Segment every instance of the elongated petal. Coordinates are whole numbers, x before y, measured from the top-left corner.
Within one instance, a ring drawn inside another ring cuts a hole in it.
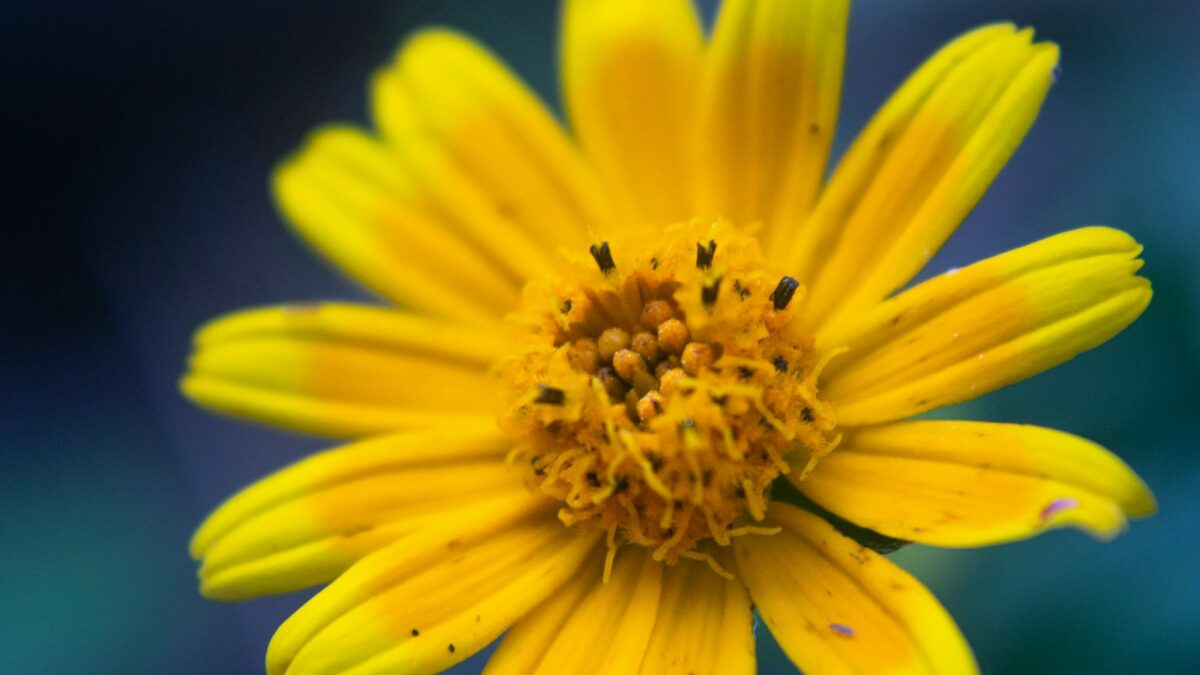
[[[548,513],[547,504],[509,476],[505,482],[498,475],[499,462],[434,470],[400,471],[350,482],[282,505],[238,527],[214,545],[200,569],[201,591],[207,597],[223,600],[242,600],[268,594],[285,593],[331,581],[361,558],[405,536],[426,529],[452,527],[459,523],[499,528],[536,512]],[[425,501],[414,501],[415,497],[439,490],[438,494]],[[446,497],[446,489],[473,491]]]
[[[978,672],[971,651],[947,612],[919,582],[878,554],[841,535],[819,517],[786,504],[771,503],[768,520],[784,528],[778,535],[735,538],[734,550],[739,569],[761,617],[793,662],[805,672],[825,674],[846,673],[890,673],[959,675]]]
[[[393,63],[374,77],[373,116],[388,142],[399,151],[418,183],[427,191],[425,208],[455,222],[483,242],[491,253],[527,276],[537,271],[558,245],[582,250],[590,243],[588,230],[611,219],[600,185],[560,127],[533,93],[487,50],[466,36],[442,28],[419,32],[402,47]]]
[[[404,170],[396,154],[362,132],[348,127],[326,127],[314,133],[300,151],[278,168],[274,177],[275,196],[285,216],[303,237],[355,279],[394,302],[415,306],[430,313],[476,323],[487,322],[515,305],[520,279],[497,264],[473,241],[447,224],[418,209],[423,193]]]
[[[193,538],[190,550],[193,557],[199,558],[205,555],[214,542],[241,523],[274,507],[307,494],[378,472],[468,462],[483,459],[501,460],[512,444],[492,423],[469,425],[405,432],[368,440],[313,455],[273,474],[233,496],[205,520]]]
[[[442,671],[481,649],[570,579],[585,560],[599,561],[588,553],[594,550],[598,537],[569,531],[550,514],[522,524],[498,529],[490,523],[428,529],[404,538],[364,558],[306,604],[280,627],[267,650],[267,673],[421,673]]]
[[[405,433],[362,442],[315,455],[250,486],[221,506],[196,533],[191,548],[193,556],[202,559],[200,574],[202,592],[210,597],[227,600],[286,592],[328,581],[366,554],[422,527],[445,527],[448,522],[489,520],[500,525],[548,506],[525,488],[521,473],[502,462],[508,445],[493,428],[464,428]]]
[[[1144,484],[1122,461],[1098,445],[1070,434],[1032,426],[971,422],[921,421],[897,423],[855,430],[848,434],[835,452],[822,460],[806,480],[792,482],[814,501],[857,524],[892,537],[944,546],[971,546],[993,544],[1032,536],[1050,528],[1075,525],[1104,540],[1124,530],[1126,515],[1145,516],[1154,512],[1156,502]]]
[[[749,597],[741,580],[723,578],[703,563],[696,561],[682,561],[676,565],[665,570],[659,612],[640,671],[641,675],[655,675],[661,673],[686,673],[698,675],[753,675],[756,671],[754,636],[752,630],[753,620]]]
[[[218,319],[200,331],[181,387],[190,398],[217,411],[303,431],[338,437],[350,437],[493,415],[493,383],[485,371],[497,348],[491,332],[469,329],[451,322],[415,316],[391,310],[340,304],[311,304],[253,310]]]
[[[922,268],[985,191],[1032,124],[1052,80],[1059,53],[1055,44],[1031,43],[1031,31],[1018,32],[1011,26],[990,26],[970,33],[944,48],[915,73],[874,118],[840,164],[812,214],[793,243],[786,268],[811,281],[806,315],[812,325],[872,304],[903,285]]]
[[[727,674],[754,673],[755,663],[750,601],[740,581],[723,579],[702,562],[687,560],[661,570],[661,595],[637,599],[644,593],[655,593],[653,572],[643,553],[622,551],[612,579],[606,584],[600,580],[600,565],[583,573],[522,620],[509,632],[484,671],[489,675],[525,675],[529,673],[595,672]]]
[[[602,584],[602,566],[597,559],[597,564],[584,564],[577,574],[536,608],[520,620],[505,636],[484,669],[485,675],[527,675],[536,671],[562,629],[575,614],[584,598]]]
[[[564,97],[569,119],[584,148],[620,202],[624,216],[639,224],[649,221],[662,223],[692,218],[689,207],[691,147],[699,87],[703,42],[699,20],[690,0],[567,0],[564,9],[562,56]]]
[[[1138,244],[1120,231],[1096,227],[1064,233],[932,279],[878,305],[874,309],[818,335],[821,348],[849,347],[849,353],[832,361],[825,372],[824,394],[836,407],[839,420],[844,425],[866,425],[908,417],[927,410],[971,399],[1048,369],[1106,341],[1138,317],[1148,304],[1151,293],[1148,281],[1135,275],[1141,264]]]
[[[564,673],[635,673],[642,662],[659,609],[659,599],[662,587],[662,563],[652,560],[645,550],[621,550],[607,583],[589,574],[590,581],[583,590],[577,583],[566,590],[566,595],[575,598],[574,607],[566,608],[563,601],[554,597],[516,626],[488,665],[488,673],[523,673],[545,675]],[[596,557],[595,568],[600,570],[603,562]]]
[[[849,4],[847,0],[796,2],[792,0],[729,0],[722,5],[705,66],[698,132],[695,199],[700,213],[722,216],[744,227],[761,222],[763,247],[766,254],[779,257],[813,203],[822,180],[837,121]]]
[[[342,302],[318,302],[264,307],[244,310],[226,315],[203,326],[194,337],[197,348],[205,348],[249,338],[290,336],[301,339],[373,346],[400,351],[409,350],[487,368],[503,355],[503,343],[498,334],[396,310]]]

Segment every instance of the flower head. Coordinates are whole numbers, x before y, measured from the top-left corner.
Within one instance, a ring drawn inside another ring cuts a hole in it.
[[[804,672],[973,672],[975,661],[950,617],[919,583],[864,543],[864,534],[944,546],[976,546],[1018,539],[1069,524],[1106,539],[1155,507],[1152,495],[1120,459],[1082,438],[1036,426],[906,419],[1032,376],[1112,337],[1141,313],[1151,297],[1134,240],[1119,231],[1096,226],[1067,232],[903,289],[977,201],[1032,123],[1055,74],[1057,48],[1007,24],[977,28],[938,51],[890,98],[824,183],[839,94],[848,3],[727,0],[709,37],[687,0],[566,0],[562,60],[569,134],[504,66],[471,39],[441,29],[414,35],[373,82],[376,135],[344,126],[321,129],[275,175],[279,204],[300,234],[352,276],[399,307],[322,303],[252,310],[218,320],[200,331],[183,389],[193,399],[216,410],[355,442],[311,457],[244,490],[212,514],[193,539],[204,594],[230,600],[330,583],[281,627],[267,650],[269,672],[432,672],[451,666],[506,633],[488,672],[744,673],[755,670],[751,605]]]

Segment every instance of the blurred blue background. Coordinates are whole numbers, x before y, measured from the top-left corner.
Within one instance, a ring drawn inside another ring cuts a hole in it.
[[[182,401],[175,386],[194,326],[232,308],[297,299],[362,297],[286,232],[268,200],[267,177],[272,165],[320,121],[365,119],[367,78],[413,27],[433,22],[459,27],[484,39],[550,100],[557,99],[554,58],[556,11],[551,0],[286,2],[112,0],[7,4],[0,22],[6,144],[0,238],[0,666],[5,673],[261,673],[264,648],[277,623],[304,598],[293,596],[225,606],[199,598],[185,543],[204,513],[237,488],[323,444],[205,415]],[[862,0],[852,11],[839,150],[907,73],[940,44],[973,25],[1003,18],[1033,26],[1063,47],[1063,73],[1033,131],[994,187],[931,267],[932,272],[965,263],[1070,227],[1099,222],[1125,228],[1142,241],[1156,297],[1145,317],[1111,343],[1062,367],[975,403],[955,414],[1043,424],[1086,435],[1118,451],[1148,481],[1160,499],[1160,513],[1107,546],[1070,531],[991,549],[944,551],[911,546],[896,556],[935,591],[957,619],[988,673],[1200,673],[1200,457],[1194,440],[1200,436],[1200,7],[1194,0],[1127,1],[1065,0]],[[762,630],[761,672],[795,672]],[[460,671],[478,672],[478,658]]]

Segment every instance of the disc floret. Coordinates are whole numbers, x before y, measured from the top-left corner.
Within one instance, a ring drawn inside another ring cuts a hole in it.
[[[532,486],[562,503],[558,516],[565,524],[608,531],[610,549],[625,542],[651,548],[655,558],[672,564],[680,557],[707,557],[698,547],[708,539],[725,546],[733,536],[756,531],[754,522],[763,519],[771,481],[797,467],[807,470],[835,445],[833,410],[816,395],[820,364],[794,318],[803,292],[792,278],[769,272],[754,238],[720,222],[678,224],[652,237],[636,236],[593,244],[588,257],[576,256],[554,282],[527,286],[522,310],[511,317],[515,343],[513,354],[501,367],[510,400],[500,423],[517,440],[512,457],[529,465]]]

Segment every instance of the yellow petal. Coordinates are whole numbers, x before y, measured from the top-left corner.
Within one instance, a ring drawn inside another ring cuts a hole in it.
[[[742,226],[763,223],[761,240],[768,255],[779,256],[811,206],[823,178],[837,119],[849,0],[798,2],[791,0],[729,0],[722,5],[705,65],[698,130],[695,198],[699,213],[722,216]]]
[[[542,265],[545,255],[560,245],[582,250],[590,243],[589,228],[612,219],[598,181],[544,106],[504,65],[474,40],[450,30],[424,30],[406,42],[391,65],[375,76],[373,106],[375,120],[388,142],[402,155],[429,195],[430,207],[452,221],[461,222],[497,256],[514,253],[532,242],[541,252],[518,257],[506,263]]]
[[[841,424],[856,426],[899,419],[981,395],[1048,369],[1108,340],[1140,315],[1151,298],[1149,282],[1135,274],[1142,264],[1136,257],[1141,249],[1128,235],[1112,229],[1095,227],[1067,232],[937,277],[880,304],[850,321],[838,323],[817,336],[821,350],[847,346],[850,352],[833,360],[824,373],[824,396],[834,404]]]
[[[512,444],[492,423],[482,423],[399,433],[360,442],[313,455],[273,474],[231,497],[206,519],[193,538],[190,550],[193,557],[199,558],[206,554],[214,542],[239,524],[278,505],[319,490],[377,472],[469,462],[482,459],[501,460]]]
[[[563,87],[566,108],[572,126],[587,153],[619,201],[623,216],[637,226],[648,221],[664,223],[693,217],[689,207],[691,147],[697,105],[703,43],[700,23],[690,0],[566,0],[562,43]]]
[[[535,672],[562,629],[577,611],[583,599],[601,585],[603,565],[597,560],[584,564],[575,575],[540,605],[520,620],[502,639],[497,649],[487,663],[484,670],[484,675],[527,675]]]
[[[271,594],[286,593],[331,581],[361,558],[405,536],[425,529],[452,527],[456,522],[491,528],[502,527],[536,512],[549,513],[546,501],[533,494],[509,472],[501,477],[502,464],[498,460],[487,464],[463,465],[441,469],[405,470],[357,480],[285,503],[239,526],[214,544],[199,571],[201,593],[210,599],[241,600]],[[465,492],[446,494],[454,488]]]
[[[1051,83],[1059,55],[1055,44],[1031,44],[1031,33],[1003,25],[986,27],[959,38],[927,61],[878,113],[843,159],[793,245],[785,267],[810,282],[806,317],[815,326],[835,315],[871,305],[903,285],[919,271],[979,199],[1031,126]]]
[[[755,647],[750,599],[741,580],[730,580],[718,575],[703,562],[684,560],[664,571],[663,586],[658,615],[640,671],[641,675],[656,675],[662,673],[686,673],[696,675],[752,675],[756,672]],[[722,556],[721,561],[731,568],[729,556]]]
[[[1070,434],[1032,426],[971,422],[917,421],[854,430],[804,481],[792,480],[809,498],[855,523],[892,537],[943,546],[985,545],[1029,537],[1052,527],[1077,526],[1100,538],[1109,539],[1125,528],[1126,515],[1143,516],[1154,513],[1155,500],[1143,482],[1119,459],[1096,444]]]
[[[346,127],[328,127],[314,133],[302,149],[278,168],[273,179],[276,197],[282,212],[306,240],[361,283],[394,302],[411,305],[433,314],[476,323],[489,323],[515,305],[521,278],[493,260],[480,244],[419,208],[425,193],[404,170],[398,156],[364,133]]]
[[[763,620],[791,660],[803,671],[811,673],[891,673],[960,675],[978,672],[971,651],[946,611],[918,581],[880,555],[843,536],[818,516],[778,502],[770,504],[768,520],[784,529],[777,535],[735,538],[734,549],[740,573]]]
[[[217,510],[199,530],[192,542],[192,555],[202,559],[200,575],[202,593],[215,599],[232,600],[295,590],[330,580],[364,555],[420,528],[443,527],[454,521],[475,522],[486,520],[497,526],[547,508],[546,502],[526,490],[522,472],[504,463],[501,455],[508,444],[498,440],[495,431],[457,429],[410,433],[364,442],[322,453],[253,484]]]
[[[741,582],[723,579],[702,562],[687,560],[661,570],[661,596],[644,598],[657,603],[657,610],[624,611],[640,594],[654,592],[646,586],[653,581],[653,570],[647,569],[643,553],[622,550],[612,579],[606,585],[600,578],[601,564],[589,567],[522,620],[505,637],[484,671],[488,675],[524,675],[531,673],[593,672],[634,673],[752,674],[756,670],[750,601]],[[631,641],[627,649],[615,649],[614,640]],[[648,630],[649,643],[644,642],[646,635],[631,629]],[[610,651],[619,651],[622,658],[615,658]]]
[[[280,627],[267,650],[268,673],[381,673],[436,672],[446,669],[484,647],[573,576],[584,560],[598,561],[588,554],[596,548],[597,536],[574,533],[549,516],[501,529],[462,523],[466,530],[452,525],[411,535],[361,560],[301,608]]]
[[[383,308],[340,302],[320,302],[253,308],[232,313],[204,325],[195,336],[196,347],[203,348],[247,338],[293,336],[299,339],[379,346],[386,349],[414,351],[490,368],[503,354],[503,341],[495,334],[441,320]]]
[[[557,632],[549,636],[551,641],[534,670],[528,672],[543,675],[590,672],[636,673],[645,655],[660,606],[664,564],[654,560],[643,548],[622,549],[618,554],[609,581],[594,584]],[[602,565],[602,561],[597,557],[593,564]]]
[[[494,384],[485,371],[499,344],[491,333],[441,320],[419,317],[391,310],[339,304],[311,304],[254,310],[219,319],[200,331],[182,388],[192,400],[221,412],[322,435],[349,437],[493,415]]]

